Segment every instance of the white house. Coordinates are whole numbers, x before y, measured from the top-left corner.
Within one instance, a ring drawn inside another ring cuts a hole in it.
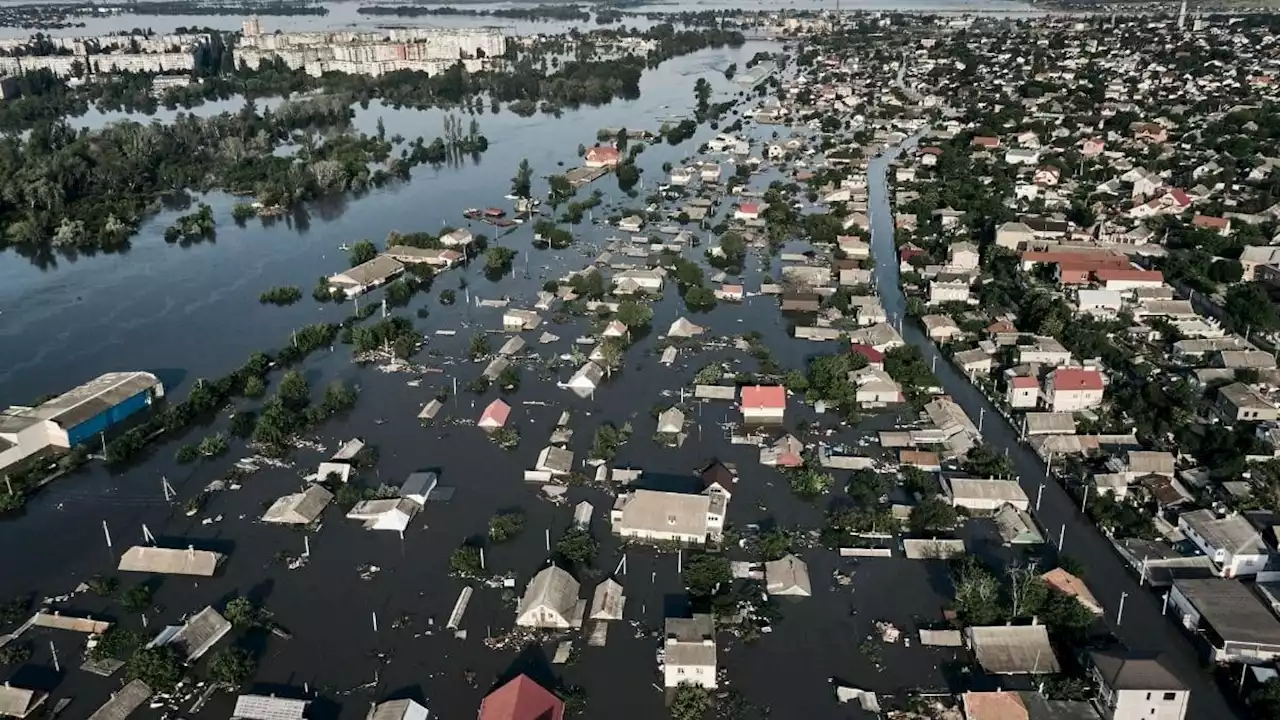
[[[698,545],[706,544],[708,538],[718,539],[723,531],[728,500],[727,496],[717,493],[691,494],[641,489],[618,495],[611,513],[611,524],[614,532],[622,537],[659,541],[670,541]]]
[[[1138,654],[1127,650],[1117,649],[1090,652],[1091,675],[1097,688],[1095,706],[1104,720],[1184,720],[1187,714],[1190,692],[1160,656]]]
[[[1076,308],[1079,313],[1102,317],[1113,317],[1123,308],[1123,299],[1121,293],[1115,290],[1104,290],[1082,289],[1078,291]]]
[[[672,186],[687,186],[694,179],[695,175],[694,171],[689,168],[682,167],[673,169],[670,174],[669,181]]]
[[[759,205],[755,203],[742,203],[735,211],[734,215],[735,219],[745,221],[758,219],[760,214],[761,209]]]
[[[663,666],[666,688],[675,688],[682,684],[691,684],[714,690],[717,685],[717,663],[714,618],[709,614],[695,614],[690,618],[667,618],[665,622],[665,641],[663,651]]]
[[[349,519],[363,521],[365,530],[385,530],[403,533],[422,506],[406,498],[363,501],[355,505],[345,516]]]
[[[949,267],[964,271],[976,269],[979,265],[980,258],[978,248],[970,242],[959,242],[950,246],[948,251],[949,255]]]
[[[1009,378],[1006,394],[1006,400],[1012,409],[1033,409],[1037,407],[1039,399],[1039,382],[1035,377],[1021,376]]]
[[[741,410],[744,421],[749,424],[781,424],[784,418],[786,403],[786,392],[783,386],[748,386],[741,389]]]
[[[585,613],[585,601],[579,599],[580,583],[566,571],[551,564],[533,577],[517,607],[516,625],[520,627],[565,630],[575,627],[580,627]]]
[[[1058,368],[1046,376],[1043,392],[1045,403],[1054,412],[1073,412],[1096,407],[1103,403],[1105,383],[1099,370],[1076,368]]]
[[[720,181],[721,175],[721,167],[717,164],[703,164],[700,170],[700,177],[703,182],[710,183],[716,183]]]
[[[1254,576],[1266,566],[1270,553],[1260,534],[1246,518],[1234,513],[1221,518],[1210,509],[1202,509],[1179,515],[1178,527],[1203,553],[1213,561],[1220,575],[1227,578]]]
[[[885,406],[902,402],[905,400],[901,387],[887,372],[879,368],[868,366],[849,373],[849,382],[855,385],[855,400],[859,406],[868,408]]]
[[[622,218],[618,223],[618,228],[625,232],[635,233],[640,231],[644,224],[643,220],[638,216],[632,215]]]
[[[594,362],[589,361],[577,370],[563,386],[583,398],[590,397],[598,387],[604,378],[604,370]]]
[[[461,228],[452,231],[440,237],[441,244],[447,247],[465,247],[471,245],[474,241],[474,236],[469,229]]]

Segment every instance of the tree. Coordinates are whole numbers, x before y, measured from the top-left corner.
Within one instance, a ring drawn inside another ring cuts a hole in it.
[[[483,571],[481,560],[481,549],[475,545],[465,544],[454,550],[450,557],[449,562],[451,573],[456,576],[471,577],[478,577]]]
[[[285,408],[293,412],[298,412],[306,408],[310,401],[310,387],[304,375],[295,370],[287,372],[281,379],[277,392],[277,396]]]
[[[376,246],[370,241],[366,240],[359,241],[351,248],[349,260],[351,268],[370,261],[377,257],[378,253]]]
[[[147,648],[143,648],[136,650],[126,663],[126,677],[130,680],[141,680],[154,691],[164,693],[171,692],[182,678],[182,667],[174,650],[169,644]]]
[[[809,500],[828,492],[834,483],[834,477],[829,473],[806,467],[788,469],[785,476],[792,491],[799,498]]]
[[[908,520],[908,526],[913,533],[921,535],[935,535],[940,532],[954,527],[956,520],[956,512],[952,506],[934,495],[928,495],[911,509]]]
[[[670,708],[672,720],[703,720],[711,706],[710,694],[704,687],[682,682],[675,690]]]
[[[983,478],[1010,478],[1014,476],[1013,464],[1008,457],[989,444],[984,444],[972,448],[967,455],[963,464],[964,471],[972,477]]]
[[[1256,718],[1260,720],[1275,720],[1280,719],[1280,679],[1273,678],[1254,689],[1249,695],[1247,701]]]
[[[791,552],[792,539],[790,534],[781,528],[776,527],[761,533],[756,537],[754,547],[759,558],[765,561],[772,561],[780,559]]]
[[[620,302],[616,318],[630,329],[636,330],[648,327],[652,321],[653,311],[649,305],[635,300],[628,299]]]
[[[96,660],[114,659],[121,660],[126,660],[130,657],[150,639],[137,630],[124,629],[117,625],[112,625],[103,635],[89,653],[90,658]]]
[[[489,355],[491,351],[489,339],[485,333],[478,333],[473,335],[469,343],[469,354],[473,360],[479,360]]]
[[[588,530],[578,525],[575,525],[567,529],[555,545],[555,553],[578,568],[586,568],[591,566],[595,561],[598,551],[598,545]]]
[[[151,607],[153,594],[152,590],[147,585],[139,584],[129,588],[121,595],[120,600],[122,606],[128,611],[132,613],[140,613],[145,611]]]
[[[262,377],[254,375],[245,379],[243,390],[244,395],[251,398],[257,398],[263,396],[266,391],[266,384]]]
[[[682,576],[689,594],[694,597],[710,597],[721,587],[726,587],[732,583],[733,577],[732,570],[728,559],[721,555],[702,553],[685,557]]]
[[[512,194],[519,198],[527,198],[531,197],[531,183],[533,171],[527,159],[522,159],[512,180]]]
[[[525,522],[524,514],[518,511],[501,513],[495,515],[489,520],[488,531],[489,538],[496,543],[503,543],[515,538],[523,529]]]
[[[256,670],[256,663],[247,651],[237,648],[228,648],[214,654],[209,663],[209,678],[211,682],[229,691],[233,691],[245,684],[253,675]]]
[[[1001,601],[1001,588],[998,579],[982,566],[980,561],[971,556],[966,556],[956,563],[952,572],[955,595],[956,610],[962,621],[969,625],[988,625],[999,622],[1006,616]]]
[[[575,189],[566,176],[562,174],[557,174],[549,176],[550,196],[549,194],[550,203],[554,209],[574,195]]]
[[[259,626],[263,621],[265,612],[255,605],[249,598],[241,596],[231,599],[227,604],[223,614],[226,619],[231,622],[233,626],[241,628],[251,628]]]
[[[439,302],[443,305],[450,306],[456,303],[456,292],[451,289],[443,289],[439,295]]]
[[[1240,333],[1249,333],[1259,331],[1268,332],[1280,328],[1280,315],[1261,284],[1254,282],[1237,284],[1227,290],[1223,305],[1224,317],[1231,328]]]

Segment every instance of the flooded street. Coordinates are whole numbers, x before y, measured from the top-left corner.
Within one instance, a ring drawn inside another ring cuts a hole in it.
[[[331,509],[322,532],[310,536],[310,564],[290,572],[275,559],[304,549],[301,532],[255,522],[272,499],[299,488],[322,454],[300,450],[297,469],[263,469],[236,491],[217,493],[196,517],[186,517],[182,504],[228,470],[234,457],[182,467],[173,460],[179,441],[157,446],[146,461],[116,476],[96,466],[50,485],[20,516],[0,524],[0,545],[19,548],[48,537],[33,552],[0,554],[0,596],[62,594],[95,573],[111,572],[121,549],[142,541],[144,525],[164,546],[216,549],[231,556],[223,570],[209,579],[165,578],[156,596],[163,611],[149,627],[239,594],[261,601],[294,636],[264,643],[254,689],[321,692],[335,703],[316,704],[310,716],[360,718],[373,700],[419,695],[442,717],[471,716],[490,684],[517,663],[536,677],[549,671],[544,659],[484,648],[481,638],[506,632],[514,621],[514,599],[547,557],[541,536],[557,537],[570,525],[573,504],[588,499],[601,548],[596,577],[582,577],[584,598],[621,558],[620,544],[606,530],[612,497],[598,490],[571,488],[565,506],[554,506],[520,478],[544,446],[562,409],[572,410],[573,450],[584,459],[597,424],[633,422],[635,433],[613,464],[641,468],[652,482],[679,485],[713,457],[739,464],[732,522],[817,527],[826,505],[796,500],[777,471],[757,464],[757,447],[731,445],[721,423],[737,419],[731,403],[702,404],[692,437],[678,451],[655,445],[650,408],[676,403],[669,391],[689,384],[696,370],[720,356],[749,368],[754,361],[737,350],[685,352],[672,368],[658,364],[657,337],[686,310],[673,287],[654,306],[653,331],[629,350],[625,367],[590,400],[581,400],[527,369],[511,415],[524,440],[514,452],[501,451],[471,424],[494,393],[479,399],[465,391],[450,399],[436,427],[423,428],[415,414],[437,391],[468,383],[482,366],[455,362],[472,333],[501,326],[501,309],[439,305],[438,289],[458,287],[460,270],[444,275],[401,314],[429,308],[429,318],[414,320],[441,370],[410,389],[406,377],[353,366],[347,345],[316,354],[304,367],[313,388],[337,377],[360,386],[361,398],[354,412],[319,431],[329,450],[356,434],[382,451],[375,474],[363,483],[398,482],[414,470],[433,468],[457,494],[450,503],[429,504],[404,534],[366,532]],[[657,128],[662,118],[690,111],[694,79],[705,76],[723,98],[742,89],[724,79],[722,69],[772,45],[750,43],[740,49],[706,51],[671,61],[643,78],[641,99],[553,117],[485,114],[478,119],[492,146],[476,164],[418,170],[405,186],[308,208],[306,217],[237,229],[229,220],[232,198],[210,197],[220,223],[217,240],[185,248],[166,245],[160,235],[177,210],[150,219],[129,253],[38,266],[6,254],[0,274],[1,392],[19,402],[112,369],[151,369],[181,398],[197,377],[219,377],[255,350],[278,348],[295,326],[344,318],[352,309],[305,300],[289,308],[261,306],[257,295],[272,285],[295,284],[306,290],[348,261],[338,244],[461,223],[462,208],[502,205],[518,160],[527,156],[539,177],[575,165],[577,144],[591,144],[599,127]],[[948,580],[931,564],[865,561],[852,582],[784,610],[776,632],[747,647],[735,642],[722,652],[722,666],[750,703],[815,717],[851,717],[836,701],[827,680],[833,676],[881,692],[950,686],[948,656],[928,649],[884,648],[891,672],[879,672],[856,648],[878,619],[908,626],[914,617],[940,618]],[[614,623],[605,648],[583,648],[578,663],[554,668],[563,681],[588,688],[588,717],[658,717],[663,713],[653,631],[684,594],[675,555],[632,549],[628,558],[626,623]],[[494,284],[475,265],[464,271],[472,299],[506,297],[527,308],[545,280],[586,265],[613,229],[576,226],[579,243],[566,251],[536,251],[526,226],[496,241],[518,250],[514,274]],[[447,557],[465,538],[482,532],[495,512],[518,507],[527,515],[524,536],[488,552],[488,569],[517,574],[516,592],[478,588],[464,619],[465,642],[441,629],[464,582],[448,577]],[[800,368],[809,354],[833,350],[792,338],[773,298],[757,297],[692,318],[720,336],[759,331],[781,365]],[[444,115],[371,106],[356,119],[367,130],[381,117],[389,133],[436,135]],[[119,682],[76,671],[65,675],[53,697],[79,697],[65,716],[82,718]],[[653,143],[639,158],[648,186],[663,179],[663,162],[678,162],[716,132],[705,126],[679,147]],[[78,638],[37,632],[32,664],[51,666],[50,640],[63,658],[76,657]],[[817,551],[807,553],[815,589],[829,587],[833,570],[853,571],[850,561]],[[567,352],[582,323],[543,326],[562,340],[532,348],[542,354]],[[73,609],[111,617],[119,607],[82,594]],[[619,197],[615,178],[607,176],[579,193],[601,188],[608,201]],[[232,697],[220,693],[205,713],[227,717]],[[868,416],[863,431],[888,428],[893,417]],[[211,427],[189,432],[186,443],[225,425],[225,415]],[[178,491],[173,504],[163,500],[162,477]],[[478,688],[463,682],[463,670],[475,670]],[[761,277],[754,256],[744,276]],[[370,564],[380,568],[367,580],[358,570]],[[433,335],[436,329],[458,329],[456,338]],[[758,126],[757,142],[772,131]]]

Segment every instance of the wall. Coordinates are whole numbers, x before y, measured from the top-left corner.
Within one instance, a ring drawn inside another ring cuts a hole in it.
[[[66,429],[66,440],[69,446],[74,446],[91,439],[98,434],[119,423],[135,413],[148,407],[151,403],[151,390],[144,390],[114,406],[101,412],[76,426]],[[54,438],[53,444],[58,444],[59,438]]]

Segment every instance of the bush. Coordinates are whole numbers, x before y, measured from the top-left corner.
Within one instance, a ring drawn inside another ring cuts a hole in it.
[[[496,543],[503,543],[515,538],[523,530],[525,519],[521,511],[498,513],[490,519],[488,529],[489,538]]]

